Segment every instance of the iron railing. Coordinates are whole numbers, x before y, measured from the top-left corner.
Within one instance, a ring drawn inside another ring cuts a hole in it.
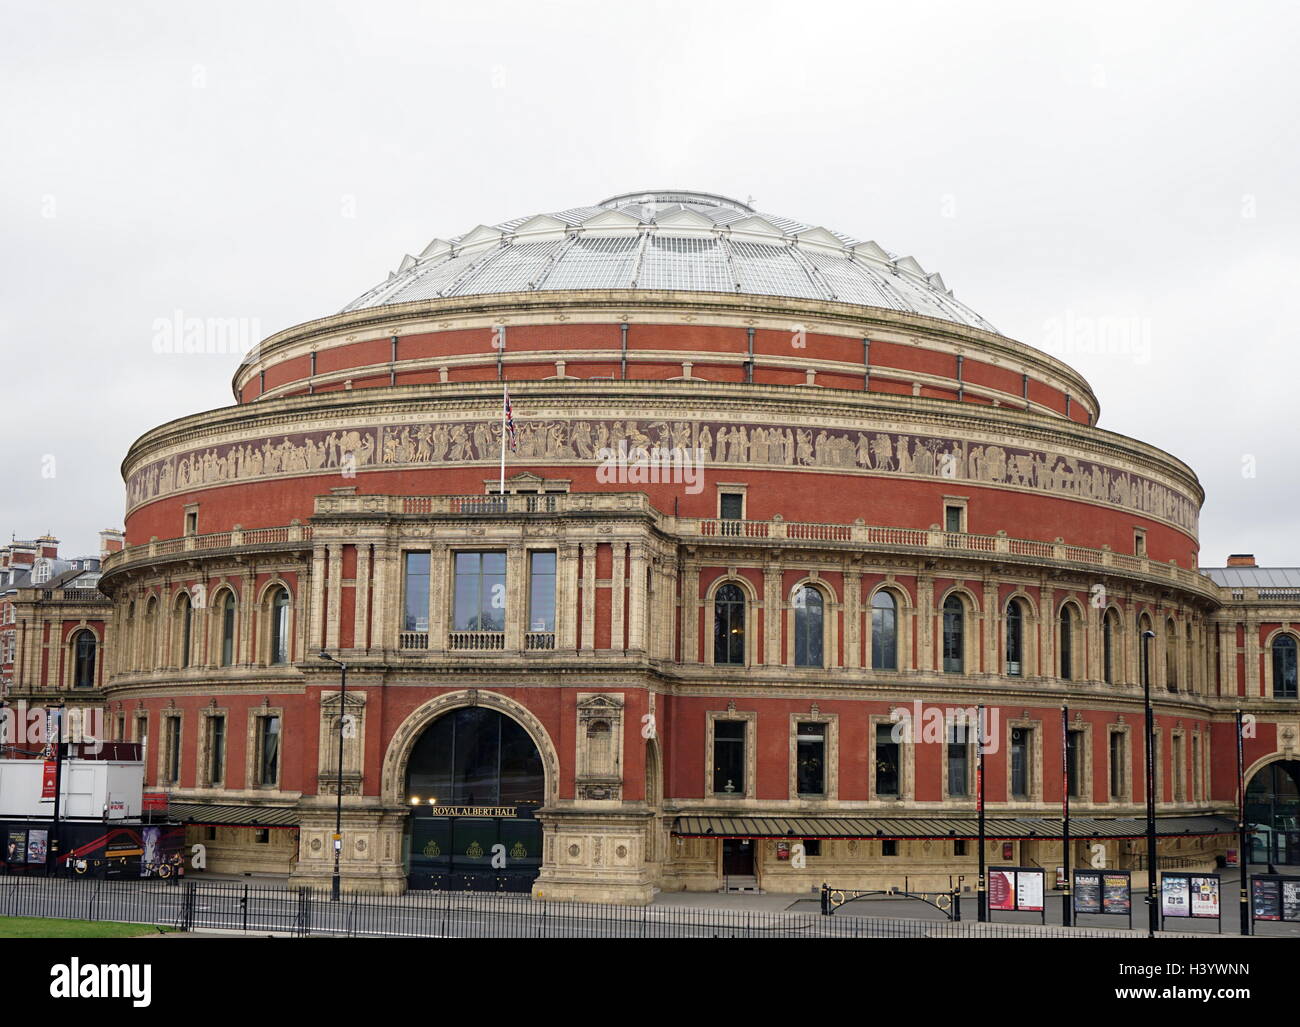
[[[288,935],[292,936],[494,938],[637,937],[653,938],[934,937],[942,938],[1133,937],[1132,932],[1118,929],[1040,926],[1032,924],[949,921],[936,911],[933,920],[822,914],[811,900],[807,912],[774,912],[698,906],[654,905],[637,907],[533,900],[529,895],[506,892],[412,891],[402,895],[348,893],[331,903],[328,891],[263,884],[185,879],[165,881],[118,878],[73,878],[12,876],[0,878],[0,915],[136,923],[187,931]]]

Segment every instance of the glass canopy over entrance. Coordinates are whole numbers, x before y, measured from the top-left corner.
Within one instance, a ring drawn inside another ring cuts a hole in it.
[[[1300,866],[1300,761],[1279,761],[1264,767],[1256,773],[1247,786],[1246,801],[1246,819],[1251,835],[1251,862]]]

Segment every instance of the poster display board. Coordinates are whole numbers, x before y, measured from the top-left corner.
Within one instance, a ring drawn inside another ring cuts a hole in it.
[[[1045,872],[1042,868],[1000,867],[988,869],[987,905],[990,912],[994,910],[1013,912],[1036,912],[1041,914],[1045,924],[1045,904],[1044,900]]]
[[[1160,875],[1160,902],[1161,914],[1164,918],[1185,919],[1213,919],[1218,921],[1220,932],[1222,928],[1221,913],[1221,884],[1219,874],[1175,873],[1166,871]]]
[[[26,863],[27,841],[27,831],[23,829],[10,829],[6,841],[5,862],[12,864],[22,864]]]
[[[48,829],[32,829],[28,831],[27,856],[26,863],[34,865],[43,865],[47,862],[49,833]]]
[[[1074,869],[1073,876],[1072,898],[1074,914],[1121,915],[1128,917],[1130,928],[1132,924],[1132,907],[1130,875],[1128,871],[1117,871]]]
[[[1252,875],[1250,893],[1252,919],[1258,921],[1270,921],[1296,923],[1300,921],[1300,877],[1289,877],[1278,875]]]

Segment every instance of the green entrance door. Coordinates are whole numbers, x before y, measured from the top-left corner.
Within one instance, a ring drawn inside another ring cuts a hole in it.
[[[480,706],[450,712],[429,727],[414,746],[407,770],[407,800],[411,807],[408,882],[410,888],[488,891],[528,891],[540,870],[542,829],[534,814],[544,799],[544,778],[540,755],[524,728],[507,716]]]

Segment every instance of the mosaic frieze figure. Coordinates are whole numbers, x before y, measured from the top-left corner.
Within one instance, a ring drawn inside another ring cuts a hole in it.
[[[620,419],[612,421],[545,419],[516,421],[518,447],[511,461],[597,461],[610,451],[692,450],[714,465],[783,466],[949,478],[1065,494],[1149,514],[1194,532],[1198,510],[1185,496],[1143,476],[1063,454],[930,436],[777,425],[740,425],[730,422],[681,421]],[[295,433],[182,453],[143,466],[131,475],[126,489],[130,508],[174,492],[267,477],[337,469],[342,470],[498,461],[502,442],[499,420],[372,426],[344,431]]]

